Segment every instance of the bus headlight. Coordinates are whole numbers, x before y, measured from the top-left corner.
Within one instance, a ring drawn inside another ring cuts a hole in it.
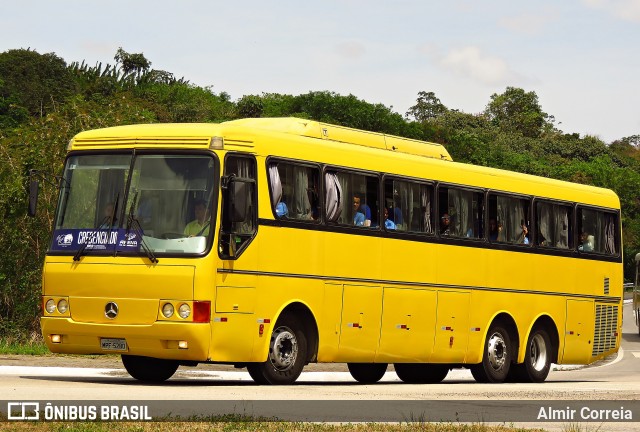
[[[172,304],[170,303],[166,303],[163,305],[162,312],[165,317],[166,318],[170,318],[174,313],[174,308]]]
[[[68,308],[68,304],[67,300],[63,299],[58,302],[57,308],[60,314],[64,314],[67,312]]]
[[[51,314],[55,312],[56,306],[55,302],[53,299],[49,299],[46,303],[45,308],[48,313]]]
[[[191,311],[189,305],[185,303],[184,303],[180,305],[179,310],[179,316],[184,319],[188,318],[190,315]]]

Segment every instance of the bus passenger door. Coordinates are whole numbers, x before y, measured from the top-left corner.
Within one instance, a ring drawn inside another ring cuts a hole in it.
[[[569,363],[582,364],[589,363],[591,356],[592,348],[594,313],[594,302],[587,300],[567,300],[567,317],[565,327],[565,338],[564,349],[561,363],[565,364]]]
[[[435,331],[435,345],[433,354],[428,362],[439,363],[461,363],[464,361],[468,344],[469,334],[469,308],[470,294],[466,292],[459,292],[439,291],[437,294],[437,313]]]
[[[436,305],[437,295],[436,291],[409,289],[384,288],[382,324],[380,346],[375,362],[424,362],[428,361],[433,351],[434,341],[434,333],[436,318]]]
[[[339,347],[339,355],[340,361],[349,362],[374,362],[380,336],[380,324],[382,309],[382,288],[374,286],[343,285],[343,297]]]

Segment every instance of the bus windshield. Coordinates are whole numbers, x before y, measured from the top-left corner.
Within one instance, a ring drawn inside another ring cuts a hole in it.
[[[91,154],[70,156],[66,161],[51,249],[55,252],[124,254],[150,251],[154,254],[201,254],[207,250],[215,224],[211,218],[215,187],[215,164],[212,156],[203,154]]]

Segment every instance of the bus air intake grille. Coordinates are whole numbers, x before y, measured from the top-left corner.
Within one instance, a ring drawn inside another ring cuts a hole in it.
[[[616,348],[618,317],[618,307],[609,305],[596,304],[596,314],[592,355],[594,357]]]
[[[610,289],[609,290],[610,281],[608,277],[605,277],[604,280],[604,293],[605,295],[609,295]]]

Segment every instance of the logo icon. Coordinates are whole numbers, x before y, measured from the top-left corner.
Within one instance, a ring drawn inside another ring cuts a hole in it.
[[[39,420],[39,402],[9,402],[7,406],[7,420]]]
[[[114,319],[117,317],[118,313],[118,305],[114,302],[108,302],[105,307],[105,316],[110,319]]]
[[[73,235],[71,234],[60,234],[62,235],[58,235],[56,239],[59,246],[68,246],[72,244],[73,240]]]

